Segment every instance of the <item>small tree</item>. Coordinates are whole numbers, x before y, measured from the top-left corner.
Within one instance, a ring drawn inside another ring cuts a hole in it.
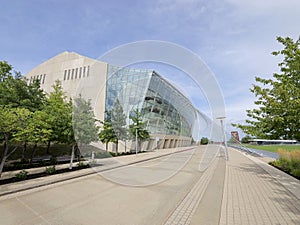
[[[142,120],[142,116],[138,109],[134,110],[132,115],[130,115],[130,119],[131,119],[133,123],[130,126],[130,131],[132,135],[132,137],[136,137],[137,135],[137,150],[140,151],[141,143],[141,142],[146,140],[150,138],[150,134],[149,133],[145,128],[145,124]]]
[[[202,145],[207,145],[209,143],[209,139],[206,137],[202,137],[200,143]]]
[[[126,139],[126,134],[127,130],[125,126],[126,126],[126,116],[124,113],[123,108],[120,103],[118,99],[117,99],[113,108],[110,113],[112,127],[115,134],[115,138],[112,139],[116,142],[114,142],[116,145],[116,152],[118,155],[118,144],[119,140],[124,140],[125,137]]]
[[[72,122],[72,117],[71,113],[72,105],[70,102],[67,102],[67,98],[64,93],[62,88],[61,85],[60,81],[57,80],[53,86],[53,92],[51,92],[44,108],[48,115],[47,119],[51,125],[52,131],[53,131],[50,138],[48,142],[47,152],[49,153],[50,143],[53,141],[60,143],[64,143],[68,142],[68,133],[69,135],[68,129],[71,129],[70,126]],[[69,107],[70,109],[67,108]]]
[[[73,134],[72,131],[70,136],[71,138],[70,140],[72,144],[72,151],[71,155],[70,166],[69,168],[72,169],[72,166],[75,150],[77,143],[82,144],[89,144],[94,141],[98,141],[98,128],[96,125],[96,121],[91,105],[90,101],[87,101],[80,96],[78,97],[80,98],[75,98],[74,101],[72,121],[73,123]]]
[[[108,150],[108,146],[109,142],[113,142],[114,143],[118,140],[115,132],[112,126],[111,117],[110,118],[110,113],[106,113],[106,115],[105,119],[103,123],[103,128],[99,134],[99,140],[103,143],[105,143],[106,147],[106,153]]]

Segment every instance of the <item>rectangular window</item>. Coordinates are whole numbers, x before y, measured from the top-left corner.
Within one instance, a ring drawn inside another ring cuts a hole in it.
[[[76,68],[75,75],[75,79],[77,79],[78,72],[78,68]]]
[[[47,74],[43,74],[42,84],[44,84],[46,75]]]
[[[89,76],[89,72],[90,66],[88,66],[87,69],[87,78]]]
[[[32,82],[32,75],[30,78],[29,84],[33,83]]]
[[[71,78],[72,80],[74,76],[74,69],[72,69],[72,73]]]
[[[67,76],[67,70],[64,70],[64,80],[66,80]]]
[[[71,71],[69,68],[68,72],[68,76],[67,80],[71,79],[70,78],[70,75]]]
[[[80,67],[79,72],[79,78],[81,78],[82,71],[82,67]]]
[[[83,77],[85,77],[86,67],[84,65],[83,70]]]

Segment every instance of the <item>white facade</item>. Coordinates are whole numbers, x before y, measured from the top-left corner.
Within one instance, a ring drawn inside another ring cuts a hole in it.
[[[97,119],[104,121],[107,97],[107,88],[106,88],[108,76],[108,64],[97,60],[82,56],[73,52],[64,52],[56,56],[39,65],[32,70],[25,76],[30,83],[34,79],[40,79],[41,87],[47,94],[53,91],[52,87],[56,80],[60,81],[64,92],[69,97],[73,98],[81,95],[83,98],[91,100],[91,105],[94,109],[94,113]],[[154,134],[152,133],[149,141],[143,143],[142,148],[144,150],[167,148],[172,148],[180,146],[186,146],[191,144],[192,136],[181,136],[169,134]],[[187,103],[190,111],[191,109],[196,116],[196,111],[194,112],[192,104],[182,95],[182,99]],[[135,143],[128,142],[126,148],[134,149]],[[121,151],[125,149],[125,143],[123,142],[119,144],[119,150]],[[174,88],[175,93],[177,97],[172,98],[181,98],[180,93]],[[160,79],[158,75],[156,73],[156,79]],[[104,148],[100,142],[99,147]],[[167,83],[162,77],[163,83]],[[144,96],[139,96],[143,99],[144,99]],[[111,148],[115,148],[112,145]]]

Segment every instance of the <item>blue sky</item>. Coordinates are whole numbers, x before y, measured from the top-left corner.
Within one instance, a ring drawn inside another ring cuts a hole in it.
[[[18,0],[0,0],[0,27],[1,31],[0,40],[0,60],[6,60],[17,70],[25,74],[44,61],[64,51],[73,51],[92,58],[97,58],[111,49],[126,43],[143,40],[158,40],[172,42],[189,49],[198,55],[203,60],[216,76],[224,95],[228,123],[244,120],[246,116],[245,110],[253,108],[255,99],[249,89],[254,81],[254,76],[271,77],[273,72],[277,72],[277,63],[281,60],[271,55],[272,51],[282,49],[276,40],[277,36],[289,36],[297,40],[300,34],[300,1],[296,0],[166,0],[139,1],[131,0],[126,1],[102,0],[31,0],[24,1]],[[209,110],[208,104],[200,89],[191,81],[178,72],[178,76],[171,78],[174,83],[181,84],[180,88],[191,98],[195,105],[208,114]],[[160,73],[168,72],[168,69],[161,68]]]

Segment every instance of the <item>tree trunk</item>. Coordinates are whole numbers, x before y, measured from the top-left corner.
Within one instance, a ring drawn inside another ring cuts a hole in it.
[[[24,161],[25,159],[25,153],[27,150],[27,141],[25,141],[23,146],[21,160]]]
[[[7,135],[4,135],[5,137],[4,149],[3,154],[0,165],[0,178],[4,167],[5,162],[7,158],[9,144],[8,146],[8,139]]]
[[[37,143],[34,144],[34,145],[32,154],[30,160],[30,164],[32,164],[32,161],[36,151],[37,147]]]
[[[106,142],[106,153],[108,150],[108,142]]]
[[[71,157],[70,162],[69,169],[72,170],[73,164],[74,155],[75,151],[75,144],[73,144],[72,147]]]
[[[50,152],[50,149],[51,141],[48,141],[47,146],[47,153],[49,156]]]

